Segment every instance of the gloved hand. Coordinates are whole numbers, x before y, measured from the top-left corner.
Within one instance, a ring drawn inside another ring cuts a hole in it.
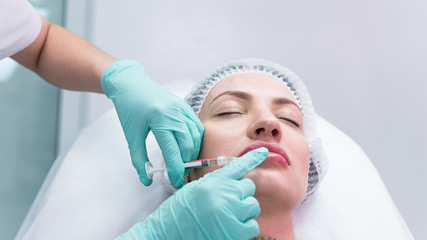
[[[148,160],[145,140],[150,130],[152,131],[162,151],[170,181],[175,188],[179,188],[183,186],[184,167],[184,162],[196,159],[198,155],[204,130],[203,126],[189,105],[185,101],[174,95],[152,80],[145,70],[137,61],[124,60],[122,61],[117,61],[104,70],[101,79],[101,85],[107,97],[113,101],[126,137],[129,146],[132,162],[138,173],[141,181],[146,187],[153,182],[147,177],[145,169],[145,164]]]
[[[127,232],[115,239],[183,239],[187,240],[198,239],[249,239],[259,235],[259,230],[257,222],[253,219],[259,215],[260,209],[258,202],[253,196],[255,192],[255,186],[251,179],[245,178],[241,179],[246,173],[250,171],[262,162],[266,157],[269,151],[265,148],[260,148],[249,152],[241,157],[234,160],[224,167],[213,172],[207,174],[202,178],[187,184],[164,202],[151,214],[147,218],[144,222],[138,223]]]

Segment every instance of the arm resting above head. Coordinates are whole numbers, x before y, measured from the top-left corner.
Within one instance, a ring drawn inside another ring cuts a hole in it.
[[[51,23],[42,17],[42,25],[41,30],[36,40],[27,47],[14,55],[10,57],[25,67],[35,72],[48,82],[58,87],[70,90],[81,91],[86,91],[103,93],[100,83],[102,71],[115,61],[115,59],[90,43],[62,27]]]

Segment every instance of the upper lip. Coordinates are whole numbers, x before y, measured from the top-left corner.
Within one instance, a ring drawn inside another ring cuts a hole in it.
[[[276,143],[272,143],[261,141],[256,141],[244,149],[239,155],[239,157],[250,151],[258,148],[263,147],[267,148],[270,151],[268,152],[273,152],[278,154],[282,156],[286,161],[289,166],[290,163],[289,158],[287,154],[283,148],[278,144]]]

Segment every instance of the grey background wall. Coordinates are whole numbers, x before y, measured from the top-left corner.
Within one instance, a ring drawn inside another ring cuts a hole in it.
[[[424,204],[427,200],[424,171],[427,166],[427,128],[426,91],[427,37],[426,24],[427,1],[370,0],[350,1],[329,0],[317,1],[258,1],[252,0],[218,1],[145,1],[129,0],[115,1],[99,0],[89,3],[90,10],[83,27],[89,39],[98,46],[120,59],[135,59],[141,62],[156,81],[163,83],[173,80],[199,79],[216,65],[238,58],[247,57],[260,57],[280,63],[294,70],[305,82],[312,95],[317,112],[357,141],[368,154],[381,175],[396,204],[416,239],[421,239],[427,235],[427,210]],[[90,122],[113,105],[101,95],[87,95],[86,121]],[[73,2],[69,1],[68,25],[72,27],[82,11],[73,10]]]

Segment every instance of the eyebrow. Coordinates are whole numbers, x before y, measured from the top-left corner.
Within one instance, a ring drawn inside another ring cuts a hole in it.
[[[245,92],[239,91],[233,91],[229,90],[231,91],[226,91],[222,93],[217,96],[211,101],[209,105],[210,105],[216,100],[221,97],[225,95],[229,95],[232,96],[248,101],[252,100],[252,96],[249,94]],[[295,105],[299,110],[301,108],[295,102],[288,98],[280,97],[278,98],[274,98],[273,100],[273,104],[276,105],[280,105],[291,104]]]
[[[233,96],[239,98],[243,100],[252,100],[252,97],[247,93],[240,91],[225,91],[217,96],[212,100],[210,104],[211,104],[219,98],[225,95],[228,95]]]

